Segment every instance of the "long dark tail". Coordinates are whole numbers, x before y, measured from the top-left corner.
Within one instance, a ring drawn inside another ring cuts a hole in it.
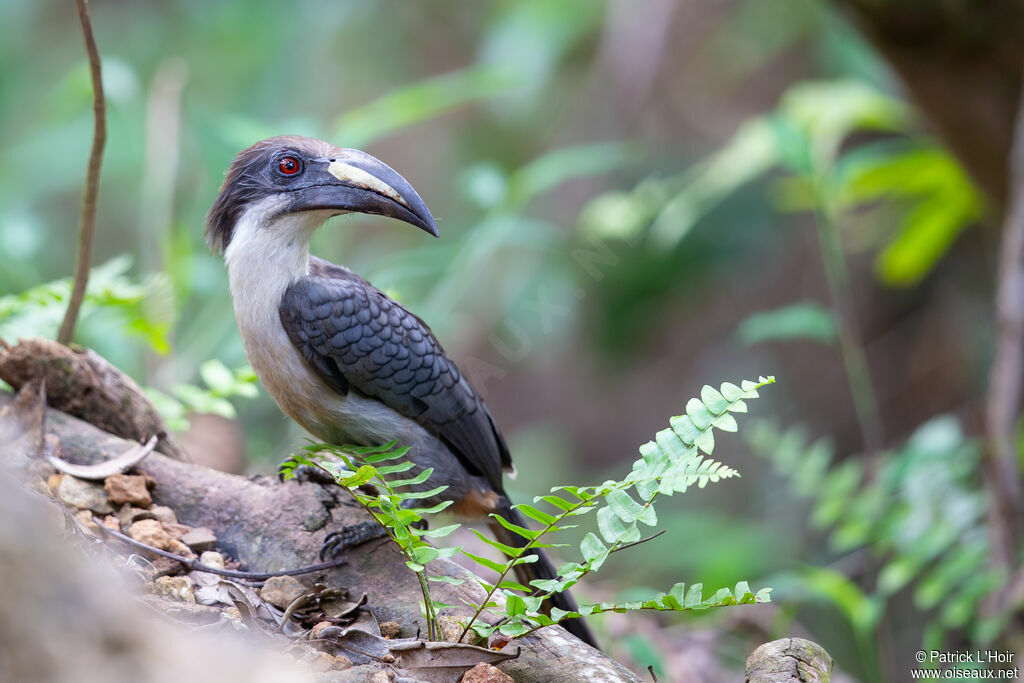
[[[519,582],[527,586],[532,579],[558,579],[558,573],[549,556],[540,548],[529,551],[539,557],[536,562],[517,565],[515,571]],[[575,618],[561,622],[564,628],[581,640],[595,648],[599,649],[595,636],[582,618]],[[515,547],[522,547],[528,542],[524,538],[506,529],[494,520],[490,518],[489,527],[497,540],[504,544]],[[508,500],[503,496],[496,512],[509,521],[519,526],[528,527],[528,523],[518,511],[512,508]],[[550,605],[566,611],[577,611],[578,604],[569,592],[554,593],[549,600]]]

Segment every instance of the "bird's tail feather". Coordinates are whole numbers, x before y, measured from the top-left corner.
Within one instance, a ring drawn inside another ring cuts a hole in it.
[[[519,582],[525,585],[530,585],[530,581],[537,579],[558,579],[558,572],[548,555],[541,549],[531,549],[531,553],[535,554],[538,558],[536,562],[519,564],[514,568]],[[562,621],[563,627],[578,638],[593,647],[598,648],[596,637],[581,617]],[[515,547],[523,547],[528,541],[492,519],[488,523],[491,531],[497,540],[503,544]],[[528,527],[528,523],[518,511],[514,509],[506,498],[502,497],[496,512],[508,521],[519,526]],[[577,611],[579,605],[568,591],[552,594],[549,600],[550,605],[566,611]]]

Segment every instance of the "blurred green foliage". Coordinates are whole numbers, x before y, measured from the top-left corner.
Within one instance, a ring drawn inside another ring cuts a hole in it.
[[[233,318],[224,267],[205,247],[201,226],[227,165],[239,149],[269,135],[292,133],[323,137],[343,146],[367,147],[405,175],[428,201],[443,236],[437,242],[373,219],[349,218],[315,235],[314,252],[349,265],[425,317],[454,357],[496,362],[509,381],[488,386],[521,473],[509,488],[523,500],[561,481],[577,481],[620,463],[668,405],[708,377],[770,367],[780,376],[801,374],[783,340],[835,341],[835,316],[797,274],[778,271],[800,248],[806,212],[832,210],[849,254],[872,253],[876,283],[902,289],[884,297],[909,308],[986,208],[956,161],[931,138],[872,48],[824,1],[782,0],[675,3],[664,21],[647,21],[651,5],[588,0],[284,3],[263,0],[94,2],[90,5],[104,64],[111,133],[102,177],[96,267],[76,341],[91,347],[149,387],[177,428],[190,410],[238,416],[250,459],[264,465],[295,449],[303,435],[252,382]],[[977,462],[973,443],[941,422],[917,434],[947,434],[942,448],[923,447],[917,437],[885,455],[886,480],[871,485],[851,457],[830,465],[828,447],[789,437],[775,444],[777,457],[795,449],[803,456],[784,473],[817,507],[842,502],[850,523],[821,524],[845,547],[804,532],[806,505],[765,486],[754,461],[728,495],[696,490],[658,511],[679,542],[643,544],[630,568],[609,567],[592,600],[635,600],[646,588],[698,575],[707,584],[732,585],[748,576],[778,576],[780,618],[805,620],[846,670],[894,672],[893,655],[866,637],[895,623],[930,642],[962,627],[981,643],[989,628],[969,615],[983,589],[979,541],[893,548],[918,525],[945,520],[932,493],[908,500],[934,464],[951,470],[939,484],[959,501],[983,494],[969,476]],[[62,314],[91,125],[90,87],[74,12],[60,4],[10,0],[0,3],[0,142],[16,162],[0,166],[0,338],[53,333]],[[777,406],[838,432],[851,418],[821,397],[841,369],[802,388],[786,377]],[[645,642],[633,631],[616,653],[642,672],[653,659],[670,662],[675,643]],[[975,317],[956,331],[981,368],[990,330]],[[520,360],[501,357],[492,338],[515,325],[530,342]],[[596,278],[571,256],[581,248],[608,258]],[[862,572],[834,560],[860,557],[859,548],[879,561]],[[530,307],[542,296],[566,313],[547,320]],[[889,386],[902,405],[918,402],[912,386]],[[978,299],[956,282],[948,287],[977,310]],[[978,368],[967,368],[964,382],[978,384]],[[738,465],[743,455],[726,450],[722,460]],[[730,628],[714,614],[701,624]],[[576,394],[563,387],[592,377]],[[898,599],[913,590],[913,609]],[[845,648],[852,633],[861,649]]]
[[[1007,604],[988,614],[981,606],[1006,582],[1006,577],[988,564],[993,551],[985,517],[989,498],[978,477],[980,444],[965,436],[955,418],[943,415],[921,426],[903,445],[881,456],[875,473],[868,473],[864,461],[853,457],[834,464],[834,449],[824,440],[810,441],[805,430],[794,428],[784,431],[768,421],[756,421],[746,433],[752,449],[770,459],[776,471],[790,481],[794,492],[811,503],[810,522],[813,528],[827,532],[829,550],[839,564],[866,551],[867,558],[859,563],[878,568],[875,586],[867,590],[835,568],[803,566],[790,581],[782,580],[791,599],[823,599],[836,608],[852,626],[863,665],[862,674],[875,681],[886,678],[877,668],[881,620],[902,592],[911,587],[912,601],[920,611],[934,615],[921,634],[920,649],[949,649],[953,630],[965,630],[974,646],[989,647],[1011,617],[1013,605]]]
[[[917,284],[949,249],[959,232],[980,220],[984,208],[980,196],[955,160],[933,142],[913,135],[915,126],[911,110],[902,102],[861,81],[841,81],[797,84],[784,93],[775,111],[743,124],[728,143],[684,173],[666,178],[645,180],[629,193],[610,193],[596,198],[582,211],[581,228],[592,235],[635,240],[647,235],[655,249],[670,249],[686,237],[699,220],[745,185],[777,168],[793,173],[779,180],[775,196],[778,209],[789,211],[815,209],[815,193],[822,192],[844,219],[864,207],[891,218],[895,209],[900,217],[893,228],[861,240],[881,248],[876,263],[878,275],[885,284],[904,286]],[[897,138],[843,147],[856,133],[899,134]],[[864,226],[866,219],[860,215],[853,222]]]

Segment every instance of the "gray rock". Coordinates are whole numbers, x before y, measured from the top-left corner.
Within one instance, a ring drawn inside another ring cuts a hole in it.
[[[295,578],[290,576],[276,576],[267,580],[260,592],[260,597],[273,605],[285,610],[294,600],[308,592],[307,588]]]
[[[129,505],[122,505],[118,510],[116,514],[122,529],[127,530],[134,522],[146,519],[156,519],[150,510],[146,510]]]
[[[173,524],[177,524],[178,520],[175,511],[169,507],[161,505],[154,505],[149,510],[152,514],[154,518],[163,523]]]
[[[226,567],[225,559],[221,553],[214,551],[206,551],[201,553],[200,558],[200,563],[207,566],[221,569],[225,569]]]
[[[56,492],[59,499],[66,504],[82,509],[87,509],[102,515],[112,514],[114,510],[107,493],[102,485],[75,478],[69,475],[65,475],[61,479]]]
[[[195,603],[195,599],[192,582],[190,578],[186,576],[161,576],[154,581],[154,592],[158,595],[189,603]]]
[[[180,540],[196,552],[201,553],[212,550],[216,547],[217,539],[213,532],[209,529],[205,527],[196,527],[183,534]]]

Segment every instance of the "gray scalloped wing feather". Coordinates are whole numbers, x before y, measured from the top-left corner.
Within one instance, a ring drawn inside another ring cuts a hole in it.
[[[350,270],[313,257],[310,275],[293,284],[284,294],[280,308],[281,321],[289,337],[319,377],[338,392],[346,395],[351,389],[378,400],[405,417],[414,420],[446,444],[469,472],[485,476],[495,490],[501,492],[502,469],[510,466],[509,452],[485,404],[448,356],[425,323]]]

